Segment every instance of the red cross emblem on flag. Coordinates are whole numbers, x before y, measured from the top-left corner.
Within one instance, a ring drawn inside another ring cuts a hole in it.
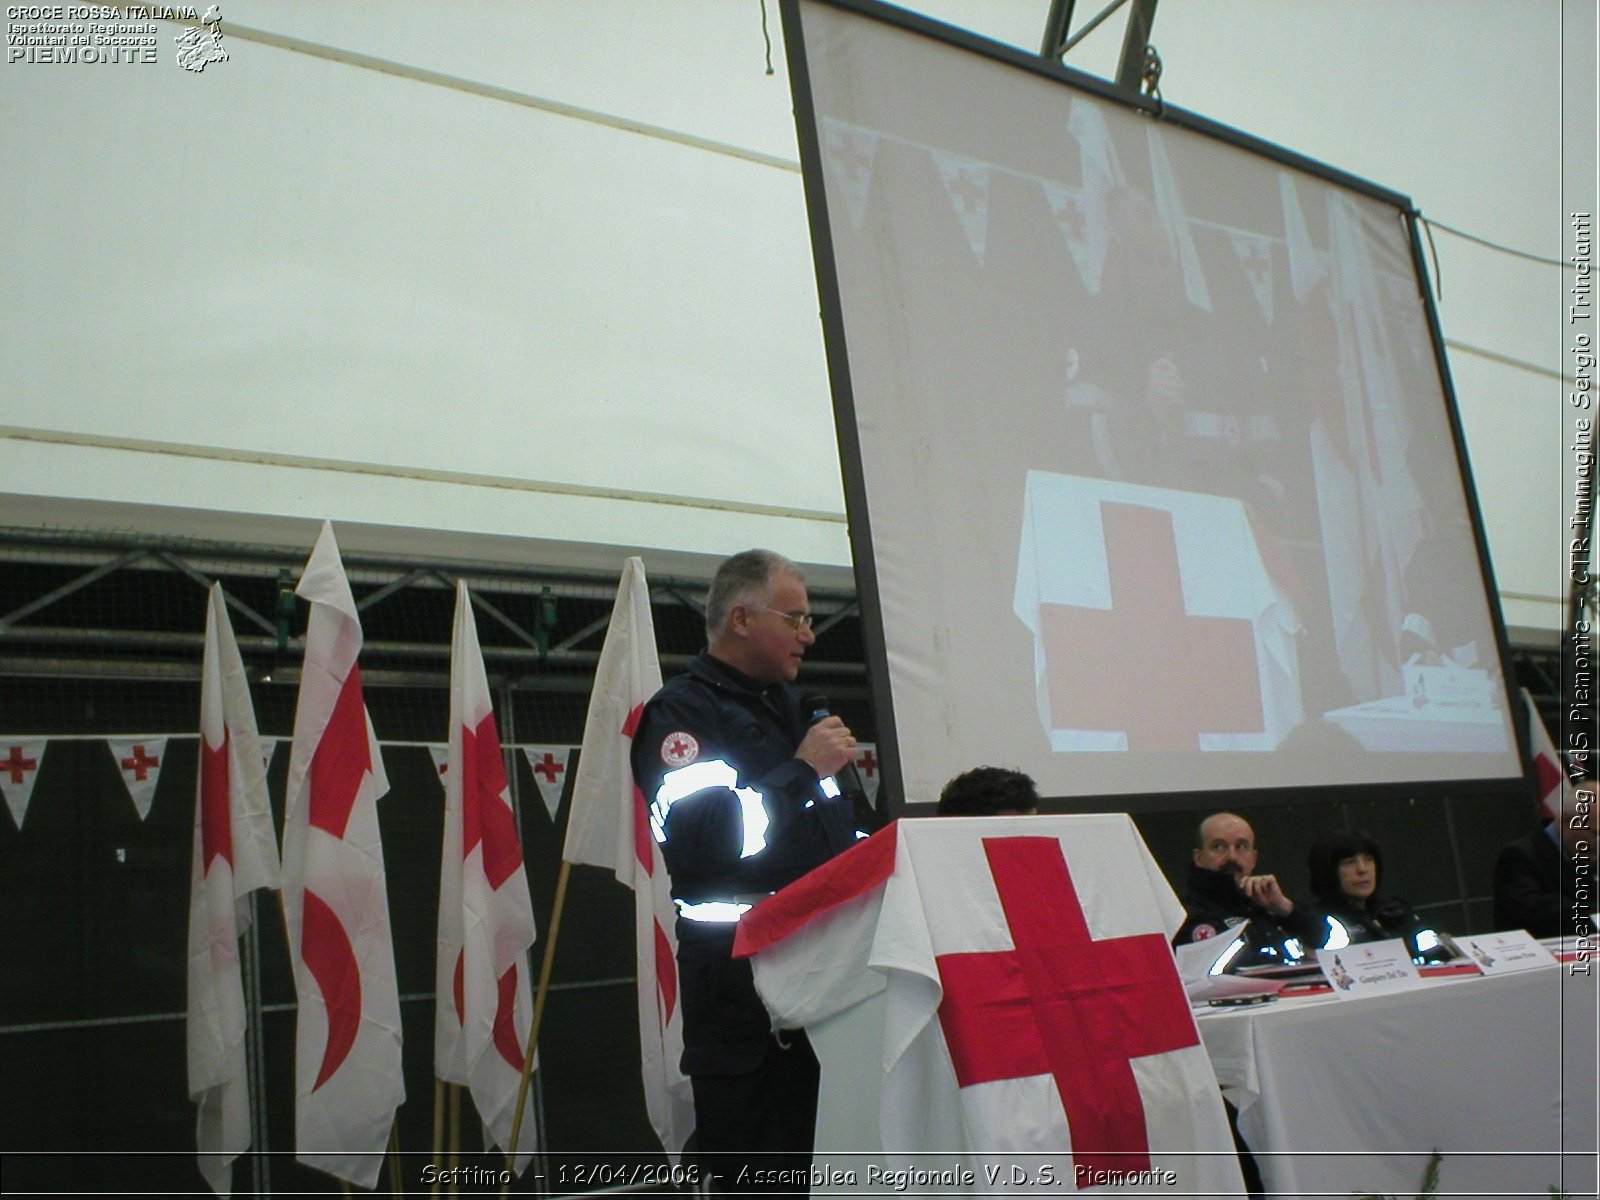
[[[134,744],[130,757],[119,760],[120,767],[125,771],[132,772],[136,780],[142,782],[147,780],[149,770],[160,766],[160,757],[153,755],[149,755],[142,744]]]
[[[4,760],[0,760],[0,769],[9,772],[11,783],[20,785],[24,780],[26,773],[37,769],[37,759],[25,757],[23,747],[14,745],[8,748],[8,757]]]
[[[1049,1074],[1065,1112],[1077,1166],[1125,1174],[1150,1169],[1145,1112],[1130,1060],[1198,1045],[1198,1034],[1166,940],[1160,933],[1093,940],[1058,840],[1050,837],[983,838],[984,849],[1014,944],[1010,951],[944,954],[936,959],[944,994],[939,1016],[960,1087]]]
[[[861,774],[870,779],[875,774],[878,764],[872,749],[868,747],[856,760],[856,765]]]
[[[541,759],[531,765],[531,769],[536,774],[544,776],[548,783],[553,784],[557,781],[558,776],[565,770],[565,766],[557,760],[548,750],[543,755]]]

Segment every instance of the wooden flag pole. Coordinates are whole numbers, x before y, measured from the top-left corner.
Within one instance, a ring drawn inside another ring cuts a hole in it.
[[[515,1175],[516,1149],[520,1143],[520,1134],[531,1077],[536,1046],[549,987],[553,961],[570,873],[570,862],[563,859],[561,863],[541,968],[534,999],[534,1005],[510,1139],[506,1152],[511,1174]],[[508,1182],[501,1195],[510,1194]]]
[[[443,1158],[443,1129],[444,1097],[445,1081],[435,1076],[433,1135],[432,1140],[433,1154],[436,1160]],[[431,1187],[431,1195],[437,1197],[439,1193],[439,1183],[437,1174]]]
[[[450,1169],[450,1183],[447,1195],[454,1197],[459,1194],[459,1175],[458,1168],[460,1156],[460,1130],[462,1086],[452,1083],[448,1087],[449,1104],[448,1165]]]
[[[405,1191],[398,1140],[397,1122],[391,1125],[391,1129],[388,1145],[388,1156],[390,1173],[391,1191],[393,1195],[403,1196]]]

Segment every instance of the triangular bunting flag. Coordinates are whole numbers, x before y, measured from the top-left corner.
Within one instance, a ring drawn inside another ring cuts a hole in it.
[[[15,738],[0,742],[0,788],[17,828],[21,830],[48,739],[40,738],[28,739]]]
[[[1274,306],[1272,275],[1273,242],[1270,238],[1238,230],[1228,230],[1229,239],[1242,265],[1249,284],[1266,321],[1269,325],[1273,322]]]
[[[874,131],[859,128],[826,116],[823,120],[825,147],[832,170],[830,177],[835,179],[842,194],[852,226],[859,231],[864,219],[880,135]]]
[[[435,768],[435,773],[442,783],[448,778],[449,766],[449,745],[429,744],[428,749]]]
[[[1095,194],[1084,188],[1042,181],[1041,186],[1065,238],[1075,266],[1088,293],[1098,295],[1109,242],[1109,230],[1104,194]]]
[[[548,745],[535,745],[522,748],[545,806],[554,822],[564,792],[572,747]]]
[[[270,770],[272,760],[281,739],[263,737],[258,739],[262,758],[263,770]]]
[[[990,168],[987,163],[933,150],[932,155],[948,196],[974,253],[981,263],[985,254]]]
[[[876,755],[875,743],[860,742],[857,747],[856,768],[869,802],[875,802],[881,780],[880,764]]]
[[[135,739],[108,739],[108,745],[141,821],[148,816],[165,752],[167,737]]]

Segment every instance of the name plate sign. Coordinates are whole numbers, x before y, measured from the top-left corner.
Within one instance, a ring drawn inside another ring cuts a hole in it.
[[[1317,961],[1337,997],[1351,998],[1396,992],[1421,986],[1423,981],[1411,959],[1408,948],[1401,938],[1347,946],[1336,950],[1317,950]]]
[[[1554,965],[1557,961],[1552,953],[1524,930],[1513,930],[1455,939],[1463,952],[1486,975],[1510,973]]]

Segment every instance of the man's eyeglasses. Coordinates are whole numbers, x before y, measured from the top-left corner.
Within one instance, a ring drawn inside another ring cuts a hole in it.
[[[778,616],[788,623],[796,634],[813,629],[813,614],[808,612],[789,612],[762,607],[752,610],[755,611],[771,613]]]

